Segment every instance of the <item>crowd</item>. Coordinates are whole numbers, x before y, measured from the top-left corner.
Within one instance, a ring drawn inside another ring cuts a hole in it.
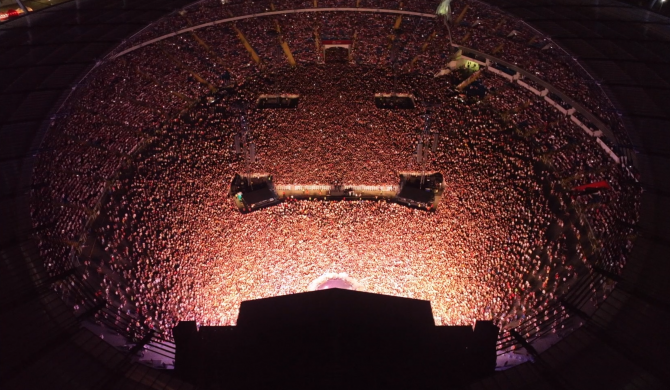
[[[322,274],[346,272],[368,291],[430,300],[438,324],[470,324],[479,319],[492,319],[507,329],[529,320],[538,330],[559,296],[569,290],[595,264],[618,272],[632,246],[639,194],[626,170],[612,161],[585,132],[541,99],[495,75],[484,74],[478,82],[488,90],[483,99],[456,92],[453,87],[468,76],[460,72],[434,78],[448,58],[442,25],[418,18],[404,18],[402,32],[389,36],[396,16],[381,14],[312,13],[260,19],[214,26],[161,41],[101,65],[75,97],[67,112],[55,121],[42,146],[34,177],[32,212],[39,245],[49,272],[55,276],[79,264],[84,281],[100,287],[96,292],[128,334],[137,335],[150,327],[168,335],[178,320],[195,320],[202,324],[233,324],[240,301],[302,291]],[[278,184],[397,184],[399,171],[436,170],[445,176],[445,191],[436,212],[417,211],[382,201],[333,202],[296,200],[249,214],[239,214],[228,197],[230,179],[243,170],[242,157],[233,149],[234,137],[242,128],[242,115],[258,151],[252,171],[270,173]],[[356,36],[350,64],[330,64],[316,48],[319,40]],[[381,92],[409,93],[415,97],[415,110],[377,109],[371,96]],[[509,39],[505,50],[525,61],[554,61],[545,51],[521,48],[523,26],[506,22],[520,32]],[[254,101],[262,94],[297,93],[300,101],[296,109],[257,109]],[[425,163],[418,164],[414,154],[427,119],[440,141]],[[478,30],[494,30],[487,18],[471,29],[472,46],[487,52],[496,41]],[[200,22],[213,3],[205,1],[172,18],[186,26]],[[613,189],[593,194],[575,193],[572,187],[605,180]],[[539,74],[548,81],[575,84],[568,92],[589,90],[576,78]],[[70,302],[83,311],[84,297],[67,285],[56,284]],[[257,66],[239,41],[236,29],[242,30],[262,60]],[[298,66],[289,69],[278,42],[288,41]],[[594,287],[593,300],[601,300],[605,292]],[[239,2],[240,8],[257,6],[260,2]],[[146,32],[161,30],[168,22],[160,22]]]
[[[451,28],[453,43],[491,53],[534,73],[580,102],[609,125],[616,134],[623,136],[625,132],[606,96],[582,68],[575,63],[573,58],[562,50],[549,39],[517,19],[486,3],[476,0],[463,0],[452,2],[452,20],[456,20],[466,6],[464,17]],[[322,37],[335,37],[339,39],[352,39],[355,33],[361,37],[362,46],[372,43],[377,55],[369,57],[362,51],[355,60],[389,66],[388,59],[393,57],[400,64],[408,64],[417,54],[420,58],[417,64],[422,70],[443,67],[447,61],[443,50],[449,41],[441,19],[437,21],[439,27],[433,26],[429,19],[405,16],[399,32],[401,37],[397,56],[390,56],[382,49],[389,44],[389,37],[397,33],[393,29],[396,19],[396,15],[361,13],[352,18],[350,12],[323,12],[304,15],[286,14],[274,17],[284,28],[302,30],[300,37],[286,36],[286,41],[291,45],[301,46],[309,39],[308,50],[301,52],[313,55],[314,30],[319,31]],[[189,27],[235,16],[266,13],[272,11],[317,8],[364,8],[400,10],[434,14],[438,2],[429,0],[407,2],[388,0],[255,1],[248,0],[238,1],[203,0],[195,3],[181,11],[152,25],[123,44],[118,51],[142,42]],[[279,62],[284,61],[278,46],[268,46],[266,55]],[[430,48],[424,52],[417,50],[434,29],[437,33]],[[261,37],[250,43],[261,45],[267,38],[262,36],[266,31],[260,31]],[[267,19],[267,31],[274,29],[269,18],[262,17],[258,20]],[[257,20],[250,32],[259,33]]]

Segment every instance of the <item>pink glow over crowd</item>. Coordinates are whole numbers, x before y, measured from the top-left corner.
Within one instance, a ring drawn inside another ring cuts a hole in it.
[[[620,270],[632,243],[629,237],[637,217],[638,195],[627,172],[608,157],[579,127],[524,89],[495,76],[484,76],[480,82],[489,90],[485,98],[472,98],[452,92],[463,76],[432,77],[446,62],[443,49],[446,37],[440,22],[406,18],[400,46],[391,44],[388,37],[395,15],[329,13],[285,16],[277,18],[300,66],[288,68],[269,17],[238,23],[265,63],[255,66],[229,24],[197,31],[198,39],[209,43],[210,52],[193,36],[183,35],[133,52],[103,65],[76,97],[78,104],[49,131],[35,174],[33,214],[47,268],[54,276],[80,263],[84,280],[99,287],[98,296],[104,297],[117,325],[132,317],[124,332],[134,335],[149,327],[168,334],[178,320],[195,320],[202,324],[233,324],[241,301],[304,291],[313,280],[326,273],[348,273],[366,291],[430,300],[437,324],[470,324],[479,319],[492,319],[504,327],[529,319],[540,324],[552,302],[589,271],[592,247],[586,248],[585,225],[573,216],[577,207],[599,240],[598,252],[607,269]],[[412,157],[425,121],[421,101],[433,104],[431,131],[439,133],[439,146],[425,168],[443,173],[446,190],[435,213],[414,210],[383,201],[322,202],[317,200],[293,201],[249,214],[239,214],[228,197],[230,178],[244,168],[233,147],[233,136],[240,128],[238,102],[250,103],[245,116],[259,152],[253,171],[270,173],[279,184],[397,184],[399,171],[420,169]],[[324,64],[312,38],[316,26],[322,36],[339,38],[355,30],[358,38],[353,64]],[[566,68],[559,66],[540,75],[589,107],[603,98],[583,95],[589,83],[562,73]],[[553,61],[552,54],[524,46],[515,34],[501,57],[518,53],[531,71]],[[386,110],[375,107],[372,97],[377,92],[413,93],[419,104],[414,110]],[[299,93],[301,101],[296,109],[258,110],[253,105],[260,93]],[[613,190],[591,195],[571,193],[570,187],[606,179]],[[78,311],[84,305],[82,293],[63,285],[56,286]],[[464,37],[468,32],[481,51],[497,45],[462,26],[454,35]],[[212,92],[194,74],[228,93],[219,93],[215,104],[202,99]],[[173,17],[187,25],[201,17],[196,8]],[[418,49],[433,30],[439,33],[423,55]],[[601,108],[593,113],[612,124],[611,112]],[[603,290],[593,287],[593,303],[603,299]],[[163,32],[161,22],[144,34]],[[409,62],[417,55],[422,57],[413,68]],[[397,58],[396,74],[388,58]]]

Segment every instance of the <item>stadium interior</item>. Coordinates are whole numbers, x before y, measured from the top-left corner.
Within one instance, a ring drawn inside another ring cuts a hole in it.
[[[670,387],[670,305],[668,248],[670,244],[670,21],[656,2],[641,5],[611,0],[198,0],[77,0],[51,3],[13,0],[0,2],[0,216],[0,312],[0,387],[13,389],[388,388],[527,389],[664,389]]]

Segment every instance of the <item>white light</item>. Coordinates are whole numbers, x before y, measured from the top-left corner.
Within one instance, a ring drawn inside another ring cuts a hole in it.
[[[443,0],[438,7],[436,11],[436,15],[446,16],[444,15],[448,16],[451,14],[451,10],[450,5],[451,0]]]

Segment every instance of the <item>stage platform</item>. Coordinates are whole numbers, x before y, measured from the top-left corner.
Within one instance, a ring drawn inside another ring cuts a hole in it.
[[[288,199],[333,201],[346,200],[385,200],[398,203],[406,206],[431,211],[436,211],[443,189],[443,178],[441,174],[436,172],[401,172],[399,178],[399,184],[377,185],[359,185],[355,184],[333,185],[321,184],[317,185],[303,184],[275,184],[269,174],[255,174],[250,177],[251,185],[248,184],[249,180],[246,176],[237,175],[232,184],[230,194],[234,196],[237,207],[243,212],[248,212],[280,203]]]
[[[355,291],[337,288],[241,302],[236,326],[199,326],[193,321],[182,321],[173,330],[176,347],[175,369],[177,375],[201,388],[268,389],[464,389],[469,382],[494,374],[496,362],[496,346],[499,330],[491,321],[477,321],[474,325],[454,326],[435,326],[430,302],[420,300]]]
[[[396,185],[382,185],[378,186],[358,185],[283,185],[279,184],[274,187],[280,199],[309,199],[332,200],[345,200],[349,199],[353,200],[366,199],[392,199],[397,193],[400,188]]]
[[[386,109],[415,109],[415,99],[414,95],[402,93],[387,94],[377,93],[374,98],[375,104],[377,108]]]
[[[244,213],[281,203],[282,200],[278,197],[275,191],[271,176],[266,174],[260,174],[244,175],[236,174],[231,183],[230,196],[232,196],[239,210]]]
[[[300,96],[296,94],[291,94],[269,95],[264,94],[260,95],[256,102],[257,108],[262,109],[290,108],[296,108],[298,105]]]
[[[396,202],[412,207],[433,211],[436,210],[444,188],[444,180],[442,174],[438,172],[423,173],[419,172],[402,172],[400,175],[400,190],[395,198]]]

